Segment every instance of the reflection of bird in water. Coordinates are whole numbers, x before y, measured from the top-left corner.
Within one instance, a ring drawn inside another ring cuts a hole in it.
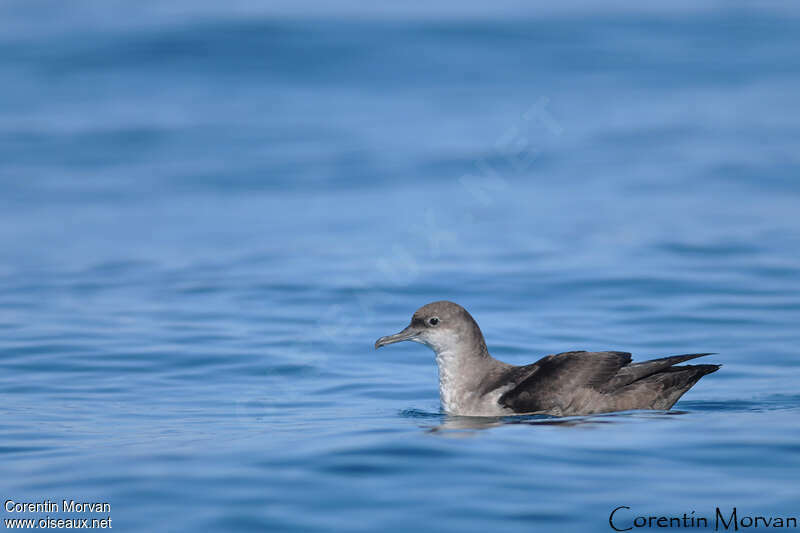
[[[396,334],[382,337],[376,341],[375,347],[408,340],[425,344],[434,350],[439,370],[440,398],[444,409],[448,414],[471,416],[501,416],[513,414],[544,414],[566,416],[641,409],[667,410],[703,376],[718,370],[719,365],[708,364],[675,366],[679,363],[710,354],[706,353],[673,356],[636,363],[631,362],[631,354],[617,351],[595,352],[576,351],[547,356],[530,365],[514,366],[495,359],[489,354],[481,331],[474,319],[464,308],[452,302],[440,301],[425,305],[415,312],[408,327]]]

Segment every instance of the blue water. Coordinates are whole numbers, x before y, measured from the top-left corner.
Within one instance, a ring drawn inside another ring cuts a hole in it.
[[[644,7],[635,2],[527,6],[516,2],[373,5],[277,2],[258,6],[243,2],[5,2],[0,7],[0,497],[16,501],[71,500],[110,502],[111,513],[52,516],[109,517],[120,531],[609,531],[608,516],[615,507],[629,505],[631,515],[714,516],[715,507],[752,515],[800,515],[800,253],[800,10],[789,5],[736,2],[714,10],[685,3]],[[565,420],[530,417],[482,423],[440,415],[433,353],[409,342],[374,351],[374,339],[404,328],[415,308],[439,298],[458,301],[476,316],[494,356],[517,365],[572,349],[632,351],[637,359],[699,351],[719,352],[706,361],[724,365],[686,394],[671,413],[627,413]],[[3,518],[46,516],[4,511]]]

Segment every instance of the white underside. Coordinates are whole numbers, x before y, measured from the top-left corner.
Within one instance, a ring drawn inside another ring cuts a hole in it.
[[[495,389],[485,394],[480,394],[474,391],[480,390],[479,382],[475,382],[475,378],[466,374],[463,369],[458,368],[455,354],[447,351],[442,351],[435,354],[439,371],[439,390],[441,403],[444,411],[449,414],[463,416],[502,416],[514,413],[510,410],[503,407],[498,403],[500,396],[509,389],[512,385]]]

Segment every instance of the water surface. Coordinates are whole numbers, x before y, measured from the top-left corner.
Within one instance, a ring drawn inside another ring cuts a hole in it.
[[[636,514],[713,516],[716,507],[763,515],[800,515],[800,405],[798,353],[800,313],[800,151],[798,11],[738,6],[705,11],[686,4],[656,10],[618,1],[610,11],[527,8],[513,3],[394,7],[389,11],[323,4],[309,14],[282,2],[269,8],[174,1],[169,8],[109,6],[84,1],[52,18],[26,2],[7,2],[0,10],[0,415],[0,496],[17,501],[109,501],[114,529],[126,531],[409,531],[609,531],[608,515],[623,504]],[[516,365],[572,349],[632,351],[637,359],[692,352],[719,352],[707,361],[725,365],[686,394],[672,412],[610,414],[586,419],[515,418],[481,423],[440,415],[434,354],[409,342],[374,352],[374,339],[405,327],[414,309],[438,298],[458,301],[476,316],[494,356]]]

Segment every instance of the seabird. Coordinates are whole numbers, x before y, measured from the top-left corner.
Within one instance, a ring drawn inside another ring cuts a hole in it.
[[[435,352],[439,373],[440,403],[448,414],[467,416],[502,416],[520,414],[545,414],[559,416],[569,416],[628,410],[667,410],[702,377],[719,369],[720,365],[710,364],[674,366],[679,363],[711,354],[707,353],[679,355],[633,363],[630,353],[617,351],[590,352],[574,351],[545,356],[534,364],[514,366],[493,358],[488,351],[482,332],[473,317],[460,305],[445,300],[424,305],[415,312],[408,327],[396,334],[382,337],[376,341],[375,348],[402,341],[412,341],[424,344]]]

